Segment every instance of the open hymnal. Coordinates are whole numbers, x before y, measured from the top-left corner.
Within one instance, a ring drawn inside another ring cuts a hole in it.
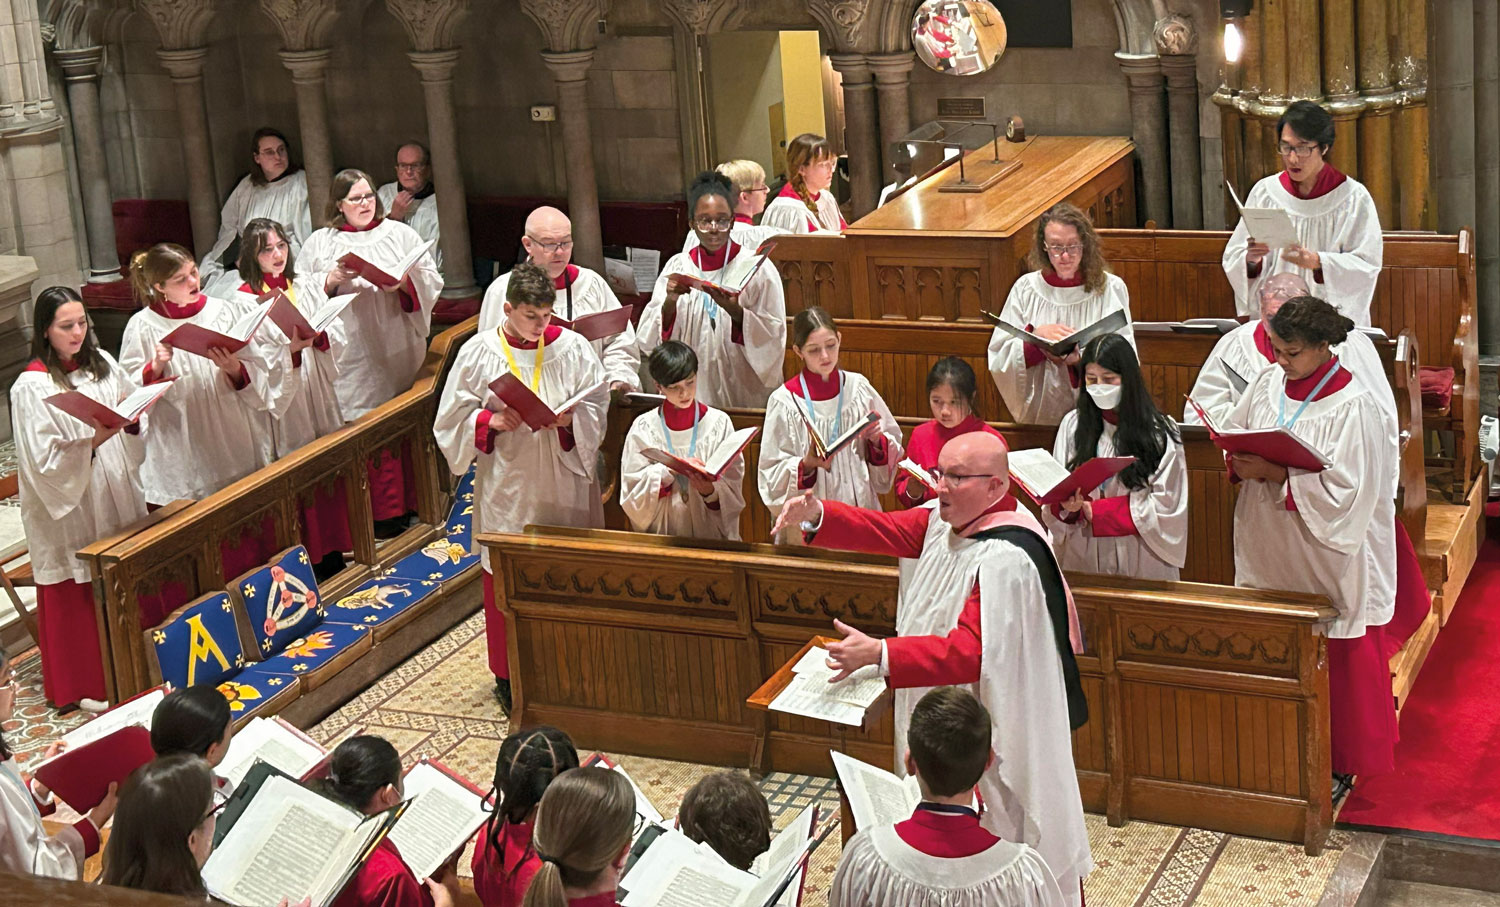
[[[669,279],[695,289],[717,289],[730,294],[738,294],[742,292],[754,275],[765,263],[777,243],[775,237],[763,241],[752,255],[738,255],[727,264],[715,282],[700,277],[678,273],[669,274]]]
[[[153,713],[167,692],[167,687],[161,686],[146,691],[121,703],[61,737],[62,752],[37,767],[34,775],[75,811],[85,812],[104,800],[111,782],[123,783],[133,770],[155,758],[150,742],[150,730]]]
[[[301,340],[312,340],[325,331],[342,313],[345,308],[355,299],[357,294],[346,294],[329,298],[310,319],[285,294],[278,290],[257,298],[260,303],[270,302],[268,313],[271,321],[290,339]]]
[[[250,343],[270,312],[270,307],[258,307],[245,314],[225,333],[193,323],[181,324],[168,333],[161,342],[175,349],[186,351],[207,358],[212,358],[210,351],[215,349],[230,353],[237,353]]]
[[[759,427],[751,426],[734,432],[700,465],[659,448],[644,448],[641,454],[647,459],[666,466],[673,471],[686,476],[698,475],[711,481],[718,481],[733,461],[753,440],[759,432]]]
[[[59,740],[69,749],[74,749],[108,736],[124,728],[134,725],[150,730],[153,713],[168,691],[168,687],[163,685],[152,688],[101,713],[83,725],[63,735]]]
[[[819,432],[803,406],[798,405],[796,409],[809,433],[816,456],[821,459],[828,459],[855,441],[870,426],[880,422],[879,414],[872,412],[868,413],[861,419],[856,420],[854,424],[835,438],[825,440]]]
[[[261,775],[257,785],[257,772],[252,772],[245,786],[235,792],[230,804],[242,797],[251,798],[232,814],[227,807],[220,824],[230,824],[202,869],[202,878],[211,897],[237,907],[266,907],[286,898],[292,903],[309,896],[313,907],[331,904],[410,803],[366,817],[280,774]]]
[[[1054,458],[1051,452],[1041,448],[1009,452],[1009,465],[1011,476],[1019,487],[1038,505],[1060,504],[1079,492],[1088,495],[1135,461],[1133,456],[1092,458],[1071,472]]]
[[[892,825],[909,819],[922,799],[916,777],[912,775],[901,777],[837,751],[830,752],[840,786],[848,803],[857,829]]]
[[[1264,244],[1274,249],[1283,249],[1300,244],[1295,228],[1287,211],[1281,208],[1245,208],[1231,184],[1226,180],[1226,185],[1244,221],[1248,234],[1253,240]]]
[[[663,821],[661,814],[625,769],[601,753],[594,753],[582,761],[581,765],[599,767],[617,772],[628,780],[634,793],[637,815],[644,820],[636,836],[636,840],[650,826],[661,826]]]
[[[929,471],[907,457],[897,463],[898,468],[926,487],[934,494],[938,493],[937,481]]]
[[[793,679],[768,705],[772,710],[854,726],[862,726],[866,712],[885,690],[886,684],[875,664],[862,667],[843,680],[831,682],[837,672],[826,664],[828,650],[816,646],[809,649],[793,668]]]
[[[579,334],[585,339],[591,341],[606,339],[623,332],[630,322],[632,310],[621,305],[612,309],[580,316],[572,321],[554,314],[551,319],[551,323]]]
[[[1332,466],[1332,459],[1298,436],[1289,428],[1282,427],[1259,429],[1231,429],[1220,427],[1190,395],[1188,402],[1209,432],[1211,439],[1218,448],[1226,452],[1256,455],[1280,466],[1320,472]]]
[[[112,406],[91,398],[79,391],[67,391],[44,398],[47,403],[96,428],[118,429],[135,423],[170,387],[177,380],[176,376],[136,389]]]
[[[404,861],[419,880],[433,877],[447,860],[466,845],[490,814],[485,805],[486,794],[470,782],[438,762],[423,758],[404,774],[404,795],[412,801],[406,811],[391,829],[389,836],[400,852]]]
[[[394,289],[404,281],[420,259],[434,247],[436,240],[422,243],[410,250],[398,260],[381,265],[373,263],[352,252],[347,253],[339,259],[338,263],[381,289]]]
[[[1095,322],[1057,340],[1047,340],[1032,332],[1005,321],[999,316],[987,311],[980,312],[984,317],[1000,329],[1026,342],[1037,346],[1055,356],[1064,356],[1098,336],[1119,331],[1130,324],[1129,318],[1124,310],[1116,309]]]
[[[229,782],[229,789],[237,788],[256,761],[266,762],[290,776],[302,778],[322,761],[327,751],[298,729],[281,719],[256,716],[234,734],[227,753],[216,771]]]
[[[508,407],[516,410],[524,422],[534,431],[541,431],[552,427],[560,415],[575,406],[595,391],[599,385],[591,385],[554,407],[550,407],[533,391],[512,374],[508,372],[489,385],[490,389]]]

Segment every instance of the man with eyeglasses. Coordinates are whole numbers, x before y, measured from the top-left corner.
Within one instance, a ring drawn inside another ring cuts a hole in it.
[[[1235,293],[1240,316],[1257,316],[1257,291],[1260,281],[1279,273],[1292,272],[1307,282],[1314,292],[1361,326],[1371,325],[1371,301],[1383,260],[1383,240],[1378,213],[1367,187],[1337,170],[1326,158],[1336,138],[1333,118],[1316,103],[1303,100],[1290,104],[1277,122],[1278,151],[1283,171],[1259,180],[1244,200],[1245,208],[1282,208],[1288,212],[1299,242],[1285,249],[1274,249],[1250,236],[1242,218],[1223,252],[1222,264]]]
[[[1082,646],[1069,591],[1042,525],[1006,497],[1010,481],[1005,443],[993,435],[971,432],[945,444],[938,457],[938,500],[910,510],[882,513],[803,495],[784,504],[772,533],[800,524],[809,545],[893,556],[901,559],[896,638],[878,640],[835,620],[844,639],[827,647],[835,681],[866,665],[877,665],[895,692],[896,771],[903,771],[908,720],[926,687],[968,685],[992,715],[998,746],[994,763],[985,771],[978,787],[988,808],[981,821],[994,835],[1036,848],[1052,869],[1069,904],[1080,905],[1082,879],[1093,868],[1071,747],[1071,732],[1087,720],[1087,708],[1074,655]]]
[[[410,142],[397,149],[395,167],[397,180],[380,186],[376,193],[388,217],[411,226],[424,241],[434,241],[432,256],[441,270],[440,227],[434,188],[431,181],[430,159],[426,146],[417,142]]]

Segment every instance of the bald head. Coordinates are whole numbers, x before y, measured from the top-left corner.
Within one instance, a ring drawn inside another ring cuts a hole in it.
[[[1009,487],[1008,455],[1004,441],[992,434],[980,431],[963,434],[948,442],[941,450],[938,459],[938,468],[946,476],[939,489],[939,514],[955,528],[966,526],[1006,494]]]
[[[528,215],[525,224],[525,234],[522,239],[522,243],[531,261],[545,269],[550,277],[555,279],[563,273],[570,261],[573,241],[570,219],[556,207],[544,206],[536,209]]]
[[[1302,277],[1294,273],[1283,272],[1271,276],[1262,282],[1258,291],[1262,321],[1269,322],[1283,302],[1296,297],[1310,295],[1308,284]]]

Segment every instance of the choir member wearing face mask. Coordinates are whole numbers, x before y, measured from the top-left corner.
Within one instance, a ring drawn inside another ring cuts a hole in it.
[[[200,263],[201,284],[208,296],[228,298],[246,277],[235,269],[238,254],[234,249],[251,220],[266,218],[284,225],[291,251],[296,254],[312,232],[312,227],[305,171],[295,162],[287,138],[276,128],[262,126],[251,138],[252,169],[235,187],[222,209],[219,232],[214,245]]]

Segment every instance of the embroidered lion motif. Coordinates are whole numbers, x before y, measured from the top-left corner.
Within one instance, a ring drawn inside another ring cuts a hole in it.
[[[344,609],[355,610],[367,608],[374,610],[390,609],[399,606],[390,599],[397,594],[407,597],[411,596],[412,592],[401,585],[379,585],[356,592],[338,601],[334,607]]]

